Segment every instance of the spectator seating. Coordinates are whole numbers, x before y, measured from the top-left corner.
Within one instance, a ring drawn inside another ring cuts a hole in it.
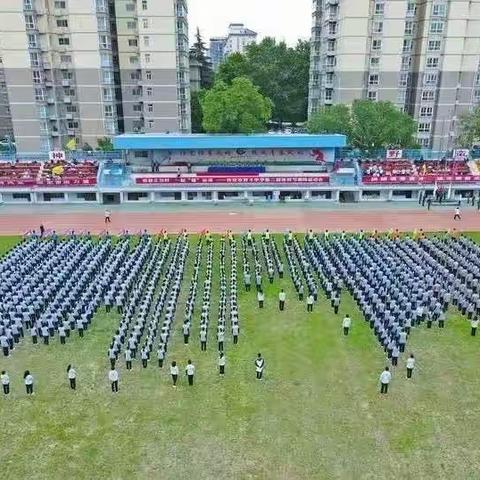
[[[68,162],[64,161],[60,162],[49,162],[45,163],[41,172],[40,178],[38,183],[41,185],[95,185],[97,182],[98,165],[96,161],[90,161],[76,162]]]
[[[19,161],[15,163],[5,162],[7,163],[0,163],[0,186],[31,186],[35,185],[42,165],[41,163],[33,162],[25,162]]]

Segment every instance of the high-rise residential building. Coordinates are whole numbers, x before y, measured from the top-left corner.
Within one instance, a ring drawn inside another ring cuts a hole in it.
[[[10,107],[8,95],[8,91],[6,85],[5,77],[2,58],[0,56],[0,141],[6,138],[13,141],[13,129],[11,119]]]
[[[11,119],[17,150],[22,152],[60,149],[74,137],[79,145],[88,144],[95,147],[98,138],[118,133],[136,131],[141,132],[190,131],[187,7],[184,0],[1,0],[0,5],[0,48]]]
[[[241,23],[231,23],[228,28],[228,33],[226,37],[216,37],[210,38],[210,46],[209,53],[212,63],[213,69],[216,70],[221,62],[229,55],[233,53],[244,53],[247,46],[256,41],[257,37],[257,33],[247,28]]]
[[[351,103],[354,99],[387,100],[413,116],[418,123],[417,139],[422,146],[442,150],[451,148],[458,133],[459,116],[480,102],[480,0],[314,0],[310,78],[309,113],[314,112],[321,106],[339,103]]]

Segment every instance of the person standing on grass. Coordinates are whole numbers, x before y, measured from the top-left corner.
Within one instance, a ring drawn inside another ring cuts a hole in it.
[[[10,353],[10,348],[9,344],[8,339],[4,332],[2,332],[0,336],[0,345],[3,351],[3,355],[6,357],[8,357]]]
[[[193,386],[194,382],[195,367],[192,363],[190,359],[189,359],[187,363],[186,369],[185,369],[188,380],[188,382],[189,386]]]
[[[69,380],[70,386],[71,389],[74,390],[76,389],[76,370],[71,366],[73,365],[68,365],[67,370],[67,375]]]
[[[307,298],[307,312],[313,312],[314,298],[314,296],[310,293]]]
[[[111,383],[111,387],[112,393],[117,393],[118,391],[118,386],[119,376],[118,372],[115,368],[111,368],[108,375],[109,380]]]
[[[32,341],[33,344],[37,344],[38,340],[38,331],[36,325],[33,325],[30,330]]]
[[[233,344],[238,344],[239,328],[239,327],[238,323],[234,322],[232,326]]]
[[[476,336],[476,332],[479,324],[479,321],[477,317],[476,317],[471,320],[471,336]]]
[[[173,386],[175,389],[176,387],[177,381],[178,379],[179,369],[175,361],[172,361],[170,369],[170,373],[172,378]]]
[[[111,223],[111,214],[110,210],[106,209],[104,214],[105,216],[105,224],[107,224]]]
[[[380,378],[381,388],[380,392],[383,394],[387,394],[388,392],[388,387],[391,380],[391,374],[387,365],[382,373],[381,372]]]
[[[129,370],[132,368],[132,354],[130,349],[128,347],[124,352],[126,364],[126,369]]]
[[[351,319],[348,314],[347,314],[343,320],[342,323],[343,328],[343,332],[345,336],[348,336],[351,325]]]
[[[143,368],[147,368],[148,362],[148,358],[149,356],[147,348],[146,347],[141,350],[141,356],[142,364]]]
[[[226,359],[224,353],[222,352],[220,352],[218,361],[219,369],[219,374],[222,376],[224,376],[225,372]]]
[[[206,351],[207,349],[207,333],[206,328],[202,326],[201,330],[200,331],[200,341],[201,351]]]
[[[183,325],[183,331],[184,343],[185,345],[189,343],[190,327],[190,323],[189,321],[185,321]]]
[[[398,343],[394,343],[391,354],[392,356],[391,360],[392,364],[392,366],[397,366],[398,364],[398,359],[400,354],[400,350],[397,344]]]
[[[62,324],[59,325],[58,330],[60,341],[61,344],[65,344],[66,342],[66,333],[65,326]]]
[[[453,219],[456,220],[461,220],[461,214],[459,206],[458,205],[455,209],[455,211]]]
[[[334,309],[334,313],[337,314],[338,314],[339,307],[340,303],[340,298],[337,293],[336,296],[333,297],[331,301],[331,304]]]
[[[286,298],[286,294],[282,288],[281,290],[278,297],[279,299],[279,309],[280,311],[284,311]]]
[[[250,291],[251,287],[251,275],[249,272],[245,272],[244,275],[244,281],[245,289],[246,291]]]
[[[8,373],[4,370],[1,373],[0,378],[2,385],[3,389],[3,393],[6,395],[8,395],[10,391],[10,381]]]
[[[257,380],[258,379],[262,379],[263,373],[263,371],[265,367],[265,361],[262,356],[259,352],[255,361],[256,375]]]
[[[259,290],[257,293],[257,295],[258,305],[260,309],[263,309],[264,305],[264,302],[265,296],[262,290]]]
[[[34,379],[29,370],[24,371],[24,383],[26,387],[26,391],[27,395],[32,395],[34,394],[33,389]]]
[[[299,288],[298,286],[298,299],[299,301],[303,301],[304,297],[304,288],[303,284],[300,284]]]
[[[407,378],[412,378],[412,374],[415,367],[415,358],[413,354],[412,353],[408,359],[407,358],[406,364],[407,374]]]
[[[163,344],[161,344],[157,352],[158,362],[158,364],[159,368],[163,368],[163,364],[165,357],[165,348]]]

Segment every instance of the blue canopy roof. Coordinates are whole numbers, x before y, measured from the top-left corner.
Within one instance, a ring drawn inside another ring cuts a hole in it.
[[[221,149],[259,149],[263,148],[278,149],[282,148],[289,149],[303,148],[307,149],[344,147],[346,143],[346,136],[338,134],[330,135],[286,134],[263,134],[241,135],[218,135],[196,134],[124,134],[113,138],[114,149],[127,150],[182,150]]]

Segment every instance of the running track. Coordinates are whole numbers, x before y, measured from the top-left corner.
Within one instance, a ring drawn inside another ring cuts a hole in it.
[[[254,231],[262,231],[267,228],[274,232],[283,232],[289,228],[300,233],[311,227],[314,231],[322,231],[326,229],[333,231],[357,231],[361,229],[385,231],[391,228],[397,228],[402,231],[409,231],[422,228],[426,231],[437,231],[455,228],[460,231],[480,231],[480,212],[474,209],[464,210],[461,221],[453,221],[453,210],[432,211],[420,210],[359,210],[354,207],[348,211],[330,211],[295,208],[252,211],[236,211],[232,206],[232,212],[208,210],[204,211],[152,212],[112,211],[112,224],[107,228],[110,233],[118,233],[127,228],[132,234],[146,228],[151,234],[164,229],[170,232],[177,232],[184,228],[191,232],[199,232],[206,228],[213,232],[224,232],[227,228],[237,232],[243,232],[250,228]],[[54,229],[60,233],[72,229],[94,233],[99,233],[105,230],[103,211],[98,210],[90,213],[69,212],[49,213],[44,212],[30,213],[0,214],[0,234],[22,234],[29,230],[37,228],[42,222],[46,229]]]

